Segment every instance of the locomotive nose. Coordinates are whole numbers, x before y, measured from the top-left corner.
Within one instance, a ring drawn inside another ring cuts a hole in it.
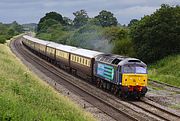
[[[127,86],[146,86],[147,84],[147,75],[141,74],[135,74],[137,75],[131,74],[124,74],[124,78],[123,81],[124,79],[124,84]]]

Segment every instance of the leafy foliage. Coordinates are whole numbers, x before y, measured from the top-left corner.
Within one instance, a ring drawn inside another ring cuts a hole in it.
[[[132,41],[126,37],[127,38],[124,38],[120,40],[114,42],[114,46],[112,52],[116,54],[121,55],[133,57],[135,56],[135,54]]]
[[[179,35],[180,29],[180,8],[179,6],[173,7],[171,7],[167,5],[162,5],[160,9],[158,10],[153,14],[152,15],[143,17],[140,21],[136,22],[131,28],[131,34],[134,46],[137,53],[137,56],[146,62],[153,62],[171,54],[180,53],[180,41],[179,43],[180,37],[180,33]]]
[[[97,24],[103,26],[103,27],[116,26],[118,22],[117,23],[117,19],[112,15],[114,14],[110,12],[105,10],[102,10],[99,14],[99,15],[95,17],[97,20]]]
[[[40,20],[38,24],[37,32],[38,30],[38,32],[42,30],[43,29],[45,28],[42,28],[46,26],[45,25],[45,23],[49,25],[46,25],[48,27],[50,25],[59,23],[63,25],[65,24],[65,20],[64,22],[62,15],[58,13],[54,12],[48,12],[50,13],[46,13],[46,15],[42,18]]]
[[[9,39],[14,36],[23,32],[23,29],[21,25],[20,25],[15,21],[10,24],[6,24],[0,23],[0,43],[5,43],[6,40]]]
[[[99,47],[98,44],[98,40],[99,42],[102,38],[102,36],[101,27],[100,27],[93,25],[94,26],[90,25],[86,25],[82,27],[81,27],[73,32],[69,38],[68,39],[67,44],[68,44],[79,47],[91,49],[96,49],[96,51]]]
[[[128,27],[130,27],[136,23],[137,22],[139,21],[136,19],[132,19],[128,25]]]
[[[40,22],[41,30],[36,34],[40,38],[45,39],[61,43],[79,47],[85,48],[117,54],[130,56],[139,58],[148,63],[150,63],[158,60],[169,55],[180,52],[180,33],[179,35],[180,28],[180,6],[172,7],[166,5],[162,5],[161,8],[151,15],[145,16],[140,20],[132,19],[128,25],[128,27],[117,24],[117,20],[111,12],[103,10],[97,16],[93,18],[89,18],[87,12],[84,10],[77,11],[73,13],[75,17],[73,21],[66,17],[63,17],[64,24],[51,17],[52,18],[46,17],[42,18],[49,18],[44,20],[44,22]],[[10,33],[14,33],[11,30]]]
[[[72,14],[75,16],[75,17],[73,21],[74,23],[74,27],[78,28],[86,24],[87,24],[89,16],[88,18],[88,16],[87,12],[84,10],[79,10],[81,11],[77,11]]]
[[[104,27],[104,32],[105,38],[111,41],[115,40],[119,40],[124,38],[127,37],[128,33],[128,30],[126,29],[124,29],[120,27],[106,27],[105,29]]]

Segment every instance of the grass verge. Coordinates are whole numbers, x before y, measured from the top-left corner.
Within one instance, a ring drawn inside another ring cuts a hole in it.
[[[57,93],[54,89],[34,75],[30,72],[28,70],[23,64],[21,64],[19,60],[13,55],[8,46],[1,44],[0,45],[0,121],[2,120],[25,121],[86,121],[84,120],[90,121],[94,121],[95,119],[93,118],[91,114],[85,112],[79,107],[67,98]]]
[[[173,56],[169,56],[149,66],[149,78],[153,79],[154,80],[160,81],[165,83],[179,87],[180,87],[180,55],[175,55]]]

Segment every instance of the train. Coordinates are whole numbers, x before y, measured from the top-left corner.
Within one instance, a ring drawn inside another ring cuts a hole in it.
[[[147,92],[147,65],[139,59],[123,56],[95,51],[71,46],[67,45],[59,44],[51,41],[47,41],[39,39],[26,35],[22,36],[22,44],[28,49],[34,53],[38,56],[44,59],[62,69],[70,73],[90,82],[98,87],[113,93],[113,94],[123,98],[132,97],[139,98],[144,97]]]

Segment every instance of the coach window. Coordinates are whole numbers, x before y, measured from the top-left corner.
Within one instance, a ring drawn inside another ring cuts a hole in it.
[[[82,63],[84,66],[84,58],[82,58]]]
[[[73,61],[73,55],[71,55],[71,61]]]
[[[74,55],[71,55],[71,60],[74,61]]]
[[[79,62],[81,65],[81,57],[79,57]]]
[[[77,58],[78,57],[74,56],[75,58],[75,62],[77,62]]]
[[[88,64],[87,64],[90,68],[90,60],[88,60]]]
[[[80,61],[79,61],[81,64],[81,58],[80,56]]]
[[[75,61],[75,57],[76,56],[72,55],[72,61]]]
[[[87,67],[87,59],[85,59],[85,64]]]
[[[77,63],[79,63],[79,57],[77,55]]]

